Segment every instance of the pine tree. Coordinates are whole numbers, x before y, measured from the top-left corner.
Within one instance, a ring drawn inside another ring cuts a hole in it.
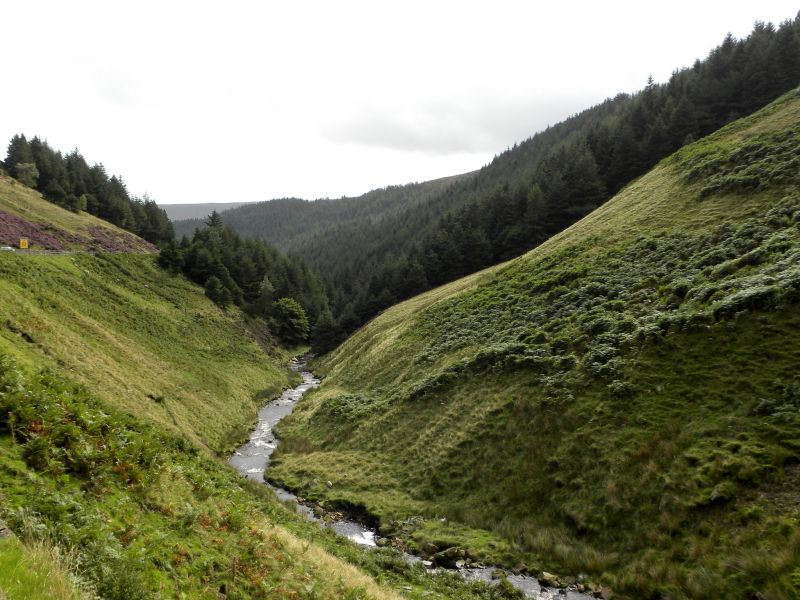
[[[34,163],[34,159],[29,142],[24,135],[15,135],[9,143],[7,151],[7,156],[4,162],[5,168],[13,175],[18,178],[15,170],[15,166],[22,163]]]
[[[213,302],[220,304],[223,298],[223,293],[224,289],[222,283],[216,276],[213,275],[209,277],[204,286],[206,296]]]
[[[342,333],[341,328],[335,321],[331,312],[327,307],[320,314],[312,330],[312,350],[320,354],[325,353],[336,347],[341,340]]]
[[[204,222],[207,227],[212,228],[221,228],[223,224],[222,218],[216,210],[213,210],[209,215]]]
[[[54,179],[51,181],[43,191],[44,196],[53,203],[66,207],[68,203],[68,197],[67,193],[58,181]]]
[[[179,273],[183,267],[183,256],[174,239],[168,242],[161,250],[158,257],[158,264],[164,269],[173,273]]]

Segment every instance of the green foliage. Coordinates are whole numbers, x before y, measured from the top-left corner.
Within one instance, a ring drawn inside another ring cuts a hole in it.
[[[232,297],[228,288],[223,286],[219,278],[212,274],[207,280],[204,287],[206,297],[223,308],[231,303]]]
[[[66,155],[54,150],[45,142],[36,137],[28,141],[24,135],[15,135],[10,142],[4,165],[19,181],[38,190],[51,202],[74,211],[86,211],[142,237],[152,243],[160,245],[174,239],[174,231],[166,213],[146,196],[142,199],[131,198],[121,178],[114,176],[109,178],[102,164],[89,166],[77,150]]]
[[[83,194],[75,199],[73,209],[76,211],[86,211],[88,207],[88,196],[85,194]]]
[[[280,424],[283,444],[273,463],[273,477],[313,499],[365,504],[385,529],[412,545],[454,543],[482,560],[531,565],[556,573],[586,573],[612,587],[620,597],[792,597],[791,575],[800,563],[796,505],[800,434],[797,406],[800,314],[800,171],[793,167],[800,141],[794,130],[800,109],[800,97],[792,92],[765,109],[688,148],[624,190],[613,201],[524,257],[433,291],[384,312],[321,362],[324,384]],[[757,189],[728,188],[708,195],[686,172],[694,165],[711,163],[726,156],[716,174],[747,172],[752,164],[769,165]],[[422,523],[414,528],[402,525],[414,517]]]
[[[465,582],[453,574],[430,577],[420,565],[411,566],[391,550],[372,551],[357,547],[280,505],[266,487],[243,481],[238,474],[185,441],[102,405],[84,389],[48,372],[26,373],[7,357],[0,354],[0,517],[24,539],[62,549],[62,553],[74,557],[69,565],[75,577],[98,596],[109,599],[199,597],[225,589],[225,596],[238,598],[359,599],[365,598],[394,599],[388,587],[400,588],[411,598],[503,600],[520,597],[512,589]],[[17,579],[25,578],[31,598],[73,597],[41,593],[43,574],[19,569],[20,556],[10,556],[6,547],[0,543],[0,563],[4,568],[11,557]],[[34,439],[50,449],[47,463],[26,464],[22,459]],[[381,586],[345,567],[342,558],[384,582]],[[9,435],[12,423],[15,437]]]
[[[274,321],[274,327],[277,334],[281,339],[290,344],[296,345],[305,342],[308,338],[310,332],[310,328],[308,318],[302,306],[293,299],[284,297],[274,302],[272,310],[272,318]]]
[[[219,305],[225,307],[232,303],[242,307],[250,315],[270,319],[276,335],[292,343],[308,340],[310,328],[309,321],[316,321],[320,314],[329,311],[326,290],[318,276],[301,259],[286,256],[262,241],[244,239],[223,224],[219,215],[215,211],[209,218],[210,226],[196,230],[191,240],[184,237],[179,247],[169,242],[162,251],[159,263],[163,268],[175,272],[180,269],[191,279],[205,288],[206,296]],[[276,296],[290,300],[299,306],[303,318],[282,304],[276,309],[272,300]]]
[[[174,240],[170,240],[160,251],[157,261],[159,266],[166,271],[173,273],[180,273],[184,267],[183,257]]]
[[[700,197],[723,193],[737,193],[741,194],[768,188],[773,185],[786,183],[793,180],[800,166],[800,158],[797,154],[798,137],[800,136],[800,124],[795,124],[787,129],[770,132],[748,139],[744,144],[711,144],[698,147],[694,152],[685,154],[680,162],[686,171],[686,177],[689,182],[701,181]]]
[[[264,334],[262,324],[252,323],[239,310],[220,311],[204,297],[201,288],[159,269],[152,254],[78,254],[60,257],[18,255],[5,257],[0,266],[0,351],[9,351],[29,365],[50,365],[91,386],[92,390],[109,404],[179,433],[219,453],[244,438],[260,403],[259,392],[270,398],[290,382],[278,358],[265,358],[264,348],[274,357],[282,356],[274,340]],[[249,332],[258,329],[257,337]]]
[[[800,79],[799,18],[774,26],[757,23],[749,36],[741,41],[729,36],[703,60],[675,72],[666,84],[649,83],[636,94],[621,94],[545,130],[503,152],[480,171],[441,180],[375,190],[360,197],[311,201],[280,199],[225,211],[225,221],[241,234],[265,239],[285,250],[300,254],[326,277],[332,290],[330,301],[332,321],[326,324],[326,340],[314,346],[319,351],[328,351],[348,334],[394,303],[483,268],[522,254],[579,220],[678,148],[754,111],[797,86]],[[794,142],[788,132],[782,151],[774,138],[761,142],[754,138],[734,156],[719,156],[690,170],[703,179],[705,194],[767,187],[764,178],[791,177],[798,167]],[[780,166],[756,159],[765,144],[783,155]],[[200,221],[185,222],[178,227],[190,232]],[[728,173],[730,161],[745,166]]]
[[[242,492],[231,473],[211,460],[203,458],[185,443],[99,406],[83,389],[71,385],[46,372],[28,378],[6,356],[0,359],[0,431],[6,430],[13,416],[16,439],[21,445],[21,455],[31,469],[24,486],[14,459],[17,449],[0,438],[4,448],[4,516],[17,530],[33,517],[60,544],[79,553],[77,568],[81,577],[91,581],[100,597],[112,599],[147,598],[199,593],[202,588],[225,586],[242,598],[263,597],[261,572],[269,573],[270,580],[298,593],[306,584],[303,577],[294,575],[298,560],[255,529],[242,537],[241,530],[255,521],[257,503]],[[204,500],[198,493],[199,485],[209,480],[222,487],[213,499]],[[263,508],[275,515],[274,503]],[[193,526],[186,528],[190,514]],[[329,587],[328,597],[336,596]]]
[[[14,165],[14,173],[17,180],[29,187],[36,187],[39,176],[39,172],[34,163],[30,162],[31,163],[18,163]]]
[[[204,222],[207,227],[212,228],[217,227],[221,227],[223,223],[222,219],[218,212],[214,209],[207,217]]]

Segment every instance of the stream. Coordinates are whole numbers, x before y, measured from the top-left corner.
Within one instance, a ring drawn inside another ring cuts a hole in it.
[[[294,388],[284,391],[282,395],[261,408],[258,414],[258,422],[247,443],[240,447],[229,460],[229,464],[245,477],[268,486],[279,499],[296,503],[297,511],[309,519],[331,528],[339,534],[358,544],[369,547],[376,547],[376,531],[356,521],[345,519],[337,519],[330,522],[321,520],[310,506],[300,501],[296,495],[287,490],[269,484],[265,478],[265,472],[279,441],[273,431],[274,426],[284,417],[291,413],[295,405],[307,391],[318,386],[321,382],[310,372],[305,370],[306,362],[294,359],[290,367],[301,375],[302,383]],[[508,573],[507,580],[528,598],[539,600],[565,599],[570,600],[592,600],[593,597],[570,590],[542,586],[534,576]],[[456,569],[466,580],[478,580],[493,584],[492,574],[498,567],[487,566],[483,567],[464,567]],[[414,555],[403,553],[404,559],[411,564],[421,563],[434,572],[442,570]]]

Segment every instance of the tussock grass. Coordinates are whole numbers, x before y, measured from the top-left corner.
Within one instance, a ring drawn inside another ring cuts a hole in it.
[[[75,566],[75,555],[66,553],[57,546],[42,541],[30,540],[25,544],[13,538],[0,539],[0,596],[9,600],[92,600],[95,596],[90,590],[82,589],[75,581],[70,572]]]

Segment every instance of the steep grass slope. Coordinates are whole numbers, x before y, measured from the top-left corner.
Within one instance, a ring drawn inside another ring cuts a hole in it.
[[[364,506],[381,519],[382,528],[425,554],[456,543],[473,557],[568,574],[586,573],[612,587],[620,597],[795,598],[800,594],[800,167],[800,95],[794,91],[759,112],[679,151],[583,220],[522,257],[388,309],[320,363],[325,384],[280,425],[284,438],[272,475],[311,498]]]
[[[188,442],[103,406],[85,390],[49,373],[27,373],[5,356],[0,359],[0,512],[12,528],[30,540],[26,547],[9,540],[0,540],[0,592],[10,599],[82,597],[114,599],[197,598],[398,598],[392,591],[379,587],[370,577],[276,523],[282,522],[309,537],[324,537],[282,507],[266,489],[247,486],[234,471],[199,452]],[[55,559],[70,556],[72,565]],[[68,566],[77,582],[65,575]]]
[[[156,248],[148,242],[103,220],[83,212],[71,212],[44,199],[39,192],[25,186],[8,176],[0,175],[0,245],[17,246],[21,237],[28,237],[31,250],[84,250],[100,252],[155,252]]]
[[[149,254],[117,254],[57,256],[34,256],[7,253],[0,258],[0,348],[19,356],[22,363],[53,365],[89,387],[112,406],[184,434],[215,451],[227,449],[245,434],[259,405],[289,384],[289,374],[261,349],[238,311],[223,312],[208,301],[199,287],[159,269]]]
[[[0,178],[0,219],[13,215],[39,227],[77,253],[65,256],[40,256],[4,251],[0,256],[0,349],[15,355],[23,364],[52,366],[85,384],[110,405],[180,433],[216,451],[227,450],[245,434],[264,398],[272,397],[290,383],[290,374],[280,365],[280,354],[264,333],[260,337],[274,355],[268,356],[255,338],[256,329],[236,309],[224,313],[206,299],[201,288],[158,268],[146,241],[85,213],[74,213],[45,201],[39,194],[9,178]],[[116,248],[141,251],[88,253],[80,250],[96,250],[99,246],[92,241],[99,239],[132,241]],[[41,245],[33,235],[34,248]]]

